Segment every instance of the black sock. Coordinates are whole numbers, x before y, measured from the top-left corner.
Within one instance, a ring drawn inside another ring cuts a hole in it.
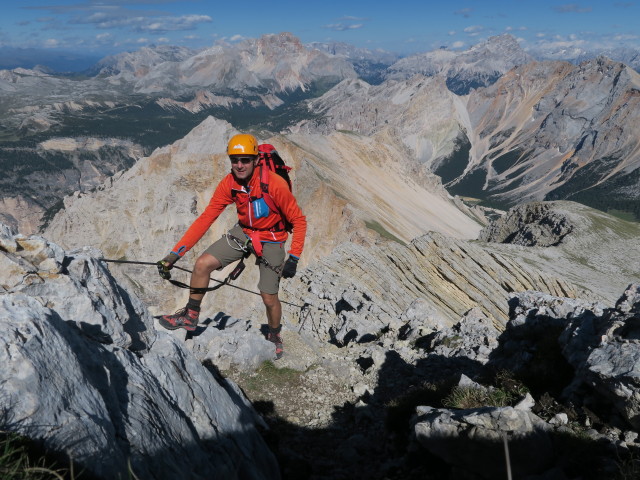
[[[276,328],[272,328],[274,327],[269,326],[269,332],[272,334],[279,334],[281,331],[282,325],[280,325]]]
[[[189,298],[187,305],[187,308],[198,312],[200,311],[200,307],[202,300],[197,300]]]

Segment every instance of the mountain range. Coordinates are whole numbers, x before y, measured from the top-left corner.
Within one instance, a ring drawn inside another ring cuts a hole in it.
[[[62,205],[62,198],[76,191],[85,192],[119,170],[129,168],[139,157],[181,138],[210,115],[227,121],[239,129],[250,130],[264,136],[290,132],[326,133],[339,130],[380,138],[397,149],[413,174],[439,176],[449,193],[492,207],[507,208],[523,201],[573,199],[598,208],[640,215],[637,168],[637,110],[638,74],[631,67],[601,56],[576,65],[565,61],[536,61],[509,35],[494,37],[465,51],[438,50],[400,59],[386,52],[362,50],[339,44],[304,45],[290,33],[283,33],[195,51],[180,47],[149,47],[103,59],[83,77],[66,77],[39,70],[0,70],[0,162],[7,173],[0,187],[3,221],[30,232],[45,224]],[[91,151],[84,146],[99,143],[111,146]],[[40,184],[47,184],[44,196]]]

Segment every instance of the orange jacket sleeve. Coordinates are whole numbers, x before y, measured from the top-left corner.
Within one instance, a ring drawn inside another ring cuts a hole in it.
[[[228,174],[217,186],[211,198],[209,203],[203,212],[192,224],[183,236],[173,248],[172,252],[182,257],[185,254],[198,242],[214,222],[229,204],[234,203],[233,199],[231,196],[230,180],[231,174]]]

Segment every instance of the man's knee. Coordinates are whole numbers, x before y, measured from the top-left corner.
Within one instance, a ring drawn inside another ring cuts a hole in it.
[[[194,267],[194,272],[198,274],[204,274],[208,275],[215,270],[221,267],[221,262],[213,256],[207,253],[203,253],[196,261]]]
[[[280,303],[277,292],[276,294],[272,294],[262,293],[261,291],[261,296],[265,306],[268,308],[272,308],[276,306]]]

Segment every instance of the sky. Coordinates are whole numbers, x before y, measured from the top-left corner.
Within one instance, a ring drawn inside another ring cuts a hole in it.
[[[369,49],[380,49],[404,55],[429,51],[437,48],[466,49],[494,35],[511,33],[525,49],[563,48],[587,50],[626,47],[640,48],[640,1],[581,0],[577,3],[545,0],[473,0],[459,1],[395,0],[379,2],[372,0],[326,0],[311,2],[292,1],[214,0],[89,0],[83,1],[53,0],[3,0],[0,18],[0,47],[44,48],[53,52],[77,51],[100,56],[138,49],[148,45],[179,45],[198,49],[212,46],[218,42],[230,43],[271,33],[290,32],[304,42],[343,42]]]

